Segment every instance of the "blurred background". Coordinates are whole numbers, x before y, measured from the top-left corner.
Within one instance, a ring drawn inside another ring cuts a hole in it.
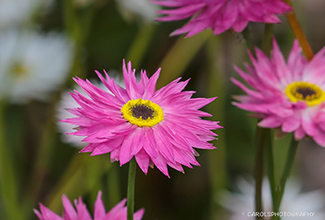
[[[66,94],[74,88],[73,75],[96,82],[97,77],[94,71],[107,71],[116,78],[121,74],[122,60],[131,61],[133,68],[147,70],[149,76],[162,66],[161,76],[157,83],[159,88],[180,76],[184,80],[191,78],[186,90],[196,90],[195,97],[219,97],[203,110],[213,114],[212,120],[219,121],[224,128],[216,131],[220,137],[214,143],[216,150],[198,150],[200,155],[197,159],[202,166],[193,169],[185,168],[185,175],[169,168],[170,179],[154,168],[146,175],[138,169],[136,180],[135,210],[145,207],[144,219],[177,220],[189,220],[244,219],[235,215],[244,211],[254,211],[254,192],[246,190],[254,184],[255,131],[256,119],[248,117],[249,113],[232,106],[232,95],[244,94],[230,82],[230,77],[239,78],[233,69],[233,64],[244,69],[243,62],[249,62],[245,40],[241,34],[229,31],[217,36],[208,30],[189,38],[168,36],[172,31],[182,26],[187,21],[162,23],[154,21],[158,7],[147,0],[0,0],[0,220],[28,220],[37,219],[32,209],[39,209],[39,201],[58,214],[62,213],[61,195],[66,194],[71,201],[81,196],[92,213],[98,191],[102,189],[104,202],[107,211],[126,196],[128,164],[121,167],[117,162],[111,164],[109,155],[89,157],[88,153],[78,154],[82,146],[63,134],[65,127],[57,122],[67,105],[61,103]],[[324,211],[325,197],[322,191],[325,187],[324,173],[325,169],[325,149],[318,146],[311,140],[305,140],[300,143],[293,171],[293,198],[309,198],[309,212],[314,210],[321,219],[325,219]],[[325,23],[324,14],[325,2],[321,0],[295,0],[294,5],[298,17],[315,52],[325,45]],[[294,37],[284,16],[280,16],[282,23],[275,26],[274,34],[285,56],[289,53]],[[281,172],[291,135],[273,141],[277,177]],[[250,24],[249,29],[253,36],[254,44],[260,47],[264,28],[264,24]],[[302,202],[293,207],[286,206],[286,210],[301,211],[304,206]]]

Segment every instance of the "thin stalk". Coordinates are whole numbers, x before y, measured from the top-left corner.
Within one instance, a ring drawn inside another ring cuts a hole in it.
[[[283,173],[281,177],[278,189],[274,210],[274,212],[278,212],[280,207],[282,198],[284,193],[285,187],[286,182],[288,177],[290,173],[291,168],[293,164],[293,163],[297,148],[299,142],[295,140],[294,135],[292,135],[292,137],[290,145],[287,156],[287,159]],[[278,217],[274,219],[281,219]]]
[[[301,26],[296,16],[294,9],[293,9],[286,14],[286,17],[295,36],[298,40],[301,47],[307,59],[307,60],[311,60],[313,58],[314,54],[312,49]],[[284,0],[284,2],[285,2],[293,8],[291,1],[292,0]]]
[[[127,220],[133,220],[134,212],[134,200],[135,184],[136,166],[136,162],[134,158],[129,162],[129,170],[128,179],[127,198]]]
[[[255,51],[254,48],[255,46],[252,34],[250,30],[250,27],[248,26],[243,30],[242,34],[245,40],[247,46],[250,51],[255,55]]]
[[[256,126],[256,146],[255,169],[255,212],[262,212],[263,210],[262,188],[263,180],[265,149],[271,148],[271,133],[270,129],[261,128]],[[271,50],[271,43],[273,31],[273,24],[266,24],[263,39],[263,43],[262,47],[265,54],[269,55]],[[247,45],[253,53],[254,51],[254,46],[251,34],[248,27],[247,27],[243,33],[246,40]],[[263,220],[263,217],[257,216],[256,217],[257,220]]]
[[[213,34],[207,30],[193,36],[189,38],[185,38],[182,36],[180,36],[176,43],[173,46],[165,57],[160,66],[163,70],[163,74],[161,74],[157,84],[157,88],[160,88],[176,78],[182,74],[190,63],[194,57],[204,45],[210,37],[213,37]]]
[[[275,206],[276,190],[275,182],[274,165],[273,151],[271,139],[271,132],[270,130],[267,136],[266,144],[265,149],[267,164],[267,172],[271,190],[273,207]],[[265,24],[264,35],[263,41],[262,44],[263,51],[269,56],[271,51],[272,45],[272,37],[274,28],[274,24]]]
[[[265,24],[264,35],[262,44],[263,52],[264,50],[265,54],[270,55],[270,53],[272,46],[272,37],[274,28],[274,24]]]
[[[262,212],[263,210],[262,197],[262,191],[263,173],[264,161],[263,163],[264,151],[264,146],[265,142],[264,142],[266,135],[266,129],[256,126],[255,143],[256,148],[255,163],[255,211],[258,212]],[[255,56],[254,43],[251,32],[249,26],[247,26],[242,33],[247,45],[248,48]],[[256,220],[263,220],[263,217],[256,216]]]
[[[79,10],[73,5],[73,1],[69,0],[63,0],[63,11],[65,30],[68,35],[74,43],[74,58],[71,69],[70,74],[71,77],[78,76],[84,78],[86,75],[85,60],[84,53],[85,43],[89,35],[94,15],[95,17],[96,8],[94,4],[86,8],[80,9]]]
[[[263,211],[262,188],[263,177],[264,165],[264,150],[268,144],[270,144],[271,140],[270,135],[270,129],[260,128],[262,127],[256,127],[256,147],[255,168],[255,211],[257,212],[261,212]],[[264,218],[262,217],[257,216],[256,219],[261,220]]]
[[[266,147],[267,169],[268,177],[270,185],[272,198],[272,203],[273,207],[275,207],[276,195],[276,190],[275,177],[274,164],[274,160],[272,144],[270,143],[271,144],[267,144]]]
[[[210,38],[206,44],[207,64],[207,69],[208,73],[207,77],[208,93],[208,97],[213,97],[218,96],[218,99],[208,105],[207,108],[208,112],[213,113],[213,116],[209,120],[217,121],[221,121],[221,125],[223,126],[225,122],[225,104],[226,106],[225,96],[220,94],[227,94],[226,78],[224,73],[223,66],[221,65],[224,58],[224,54],[222,48],[222,41],[219,35],[218,37]],[[212,190],[210,205],[210,219],[212,220],[220,218],[222,210],[219,205],[215,203],[216,198],[220,197],[221,192],[226,188],[226,155],[225,138],[225,133],[224,129],[218,129],[216,133],[218,133],[219,139],[210,142],[219,149],[213,150],[208,154],[209,158],[209,170],[210,182]],[[216,62],[217,59],[220,64],[219,66]]]
[[[146,54],[147,50],[156,29],[156,25],[149,23],[143,23],[145,24],[141,25],[140,29],[130,48],[126,57],[127,57],[127,61],[131,60],[132,61],[132,65],[135,69],[136,68],[140,67],[145,54]]]
[[[5,104],[3,100],[0,100],[0,191],[1,199],[4,205],[5,211],[6,216],[8,220],[24,219],[21,213],[18,202],[18,187],[17,174],[14,168],[14,162],[7,143],[6,144],[5,126],[4,122],[5,116],[4,114],[5,110]]]

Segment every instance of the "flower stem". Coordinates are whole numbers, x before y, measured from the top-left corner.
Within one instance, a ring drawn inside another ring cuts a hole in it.
[[[271,144],[270,129],[260,128],[262,127],[256,127],[256,148],[255,169],[255,211],[258,212],[263,212],[262,193],[263,172],[264,168],[264,150],[266,146]],[[263,217],[256,216],[258,217],[255,218],[259,220],[263,219]]]
[[[310,45],[305,35],[304,31],[303,31],[299,22],[297,18],[294,10],[290,11],[286,14],[286,16],[288,21],[295,36],[298,40],[301,47],[307,59],[307,60],[311,60],[313,58],[314,54]],[[285,2],[293,8],[292,5],[291,0],[284,0],[284,2]]]
[[[134,157],[129,163],[129,169],[128,180],[127,199],[127,220],[133,220],[134,206],[134,199],[135,183],[136,167],[136,163]]]
[[[274,168],[274,163],[273,150],[271,142],[269,145],[268,143],[266,147],[267,163],[267,169],[268,177],[270,185],[272,198],[272,203],[273,207],[275,207],[276,195],[275,175]]]
[[[262,212],[263,210],[262,189],[263,177],[264,165],[265,149],[272,149],[271,138],[271,133],[270,129],[260,128],[262,127],[257,127],[256,130],[256,147],[255,170],[255,208],[256,212]],[[271,48],[272,37],[274,25],[272,24],[266,24],[265,27],[264,35],[263,40],[263,51],[268,55],[270,54]],[[257,215],[256,219],[263,219],[263,217],[258,217]]]
[[[159,66],[164,70],[164,74],[161,74],[159,79],[157,83],[157,88],[160,88],[179,76],[183,73],[194,57],[204,45],[210,37],[214,37],[210,31],[204,31],[194,36],[189,38],[185,38],[181,36],[169,51]]]
[[[272,37],[274,28],[274,24],[265,24],[264,35],[263,39],[262,46],[264,53],[268,55],[269,57],[271,49],[272,45]]]
[[[226,85],[226,77],[223,65],[217,65],[215,60],[225,59],[224,57],[225,55],[222,48],[224,42],[220,35],[209,39],[205,47],[207,56],[207,91],[208,97],[214,97],[219,95],[217,101],[210,103],[207,107],[207,112],[214,112],[211,120],[215,121],[219,120],[224,123],[225,117],[226,96],[220,95],[220,94],[224,93],[228,94],[228,89]],[[218,147],[218,150],[214,150],[209,152],[208,156],[210,181],[212,192],[210,203],[210,219],[212,220],[219,219],[222,214],[222,210],[220,206],[215,202],[216,198],[220,198],[222,193],[226,187],[227,174],[226,173],[226,150],[225,137],[225,133],[224,128],[217,132],[219,136],[218,140],[212,141],[213,145]]]
[[[8,148],[8,144],[6,140],[5,127],[5,113],[6,103],[2,100],[0,100],[0,196],[4,206],[5,213],[1,213],[0,216],[9,219],[7,220],[23,219],[23,215],[19,207],[18,200],[18,182],[17,173],[15,169],[15,164],[13,156],[11,155],[10,148]],[[6,217],[3,216],[6,215]]]
[[[254,49],[255,45],[254,43],[252,34],[250,30],[250,26],[247,26],[243,31],[242,33],[243,37],[245,40],[247,46],[250,51],[255,55],[255,51]]]
[[[267,168],[267,172],[270,185],[273,205],[274,208],[274,206],[276,195],[275,181],[274,170],[274,166],[273,151],[271,139],[271,132],[270,129],[266,137],[269,140],[265,140],[266,145],[265,148],[266,152]],[[262,45],[263,50],[266,55],[270,56],[270,54],[272,46],[272,39],[274,27],[274,24],[265,24],[264,35]]]
[[[135,68],[139,68],[143,59],[146,54],[148,48],[154,35],[154,33],[156,29],[156,25],[149,23],[145,23],[143,24],[142,24],[137,35],[134,40],[127,54],[126,59],[127,61],[132,60],[132,66]]]
[[[280,207],[282,198],[284,193],[285,185],[291,169],[294,159],[297,148],[299,142],[295,140],[294,135],[292,135],[292,137],[290,145],[287,156],[287,160],[284,169],[283,174],[282,174],[278,188],[278,192],[276,198],[274,210],[274,212],[278,212]],[[279,217],[278,217],[274,219],[279,219]]]

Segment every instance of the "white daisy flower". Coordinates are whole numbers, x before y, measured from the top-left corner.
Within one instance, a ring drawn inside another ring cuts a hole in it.
[[[11,30],[0,35],[0,98],[7,98],[16,103],[25,103],[32,99],[46,100],[50,92],[57,89],[60,84],[64,82],[70,69],[72,58],[72,46],[66,37],[61,34],[49,33],[51,34],[42,35],[35,32],[22,33],[16,30]]]
[[[122,16],[127,20],[133,20],[134,14],[139,16],[144,20],[147,22],[153,22],[154,20],[157,16],[155,12],[156,11],[158,11],[160,7],[151,3],[149,0],[117,0],[116,3],[118,4],[118,8]]]
[[[53,0],[0,0],[0,28],[16,26],[20,24],[30,20],[36,11],[36,10],[41,8],[43,6],[48,7],[52,1]]]
[[[325,220],[325,214],[324,209],[325,201],[325,197],[322,191],[301,192],[301,184],[293,179],[289,179],[287,182],[281,205],[280,210],[280,214],[285,215],[280,220],[290,220],[294,219],[305,220]],[[217,201],[219,204],[227,209],[231,212],[229,220],[254,220],[255,205],[255,186],[249,183],[241,177],[237,183],[240,192],[236,193],[227,191],[221,194],[221,199]],[[272,194],[271,196],[269,181],[265,178],[263,181],[262,191],[263,199],[263,214],[267,215],[268,213],[272,211]],[[266,220],[272,219],[271,218],[263,218]],[[297,216],[300,215],[304,215],[305,212],[305,216]]]

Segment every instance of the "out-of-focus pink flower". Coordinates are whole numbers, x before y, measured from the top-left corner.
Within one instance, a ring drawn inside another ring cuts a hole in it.
[[[157,11],[157,13],[163,14],[168,16],[156,19],[160,21],[171,21],[180,20],[188,18],[192,18],[186,25],[172,33],[172,35],[179,35],[187,32],[187,37],[198,33],[208,28],[212,29],[215,35],[219,34],[231,28],[237,32],[241,32],[247,25],[249,21],[255,22],[272,23],[279,23],[280,21],[275,14],[282,14],[291,9],[292,8],[281,0],[155,0],[151,2],[156,4],[173,8],[174,9],[170,9]]]
[[[294,132],[296,140],[300,140],[306,136],[310,136],[320,145],[325,147],[325,51],[325,47],[316,54],[311,61],[307,61],[305,57],[301,54],[301,49],[297,40],[295,40],[287,62],[285,60],[275,40],[273,40],[273,49],[271,59],[258,49],[256,49],[256,59],[250,52],[249,54],[253,65],[246,65],[246,69],[248,70],[248,74],[236,67],[235,68],[241,77],[251,86],[253,91],[236,79],[231,79],[235,84],[248,94],[234,97],[240,102],[233,104],[242,109],[254,112],[256,117],[262,118],[258,125],[262,127],[271,128],[278,128],[287,133]]]
[[[70,134],[81,136],[88,136],[82,141],[90,143],[80,152],[90,152],[94,155],[109,153],[112,161],[120,161],[120,165],[127,163],[134,157],[142,171],[147,174],[149,166],[155,166],[168,177],[167,165],[179,171],[184,172],[182,165],[192,168],[192,165],[199,165],[195,158],[197,152],[192,148],[215,149],[209,141],[214,140],[216,135],[211,130],[221,128],[217,122],[200,119],[203,117],[210,117],[208,113],[198,110],[216,98],[191,98],[193,91],[182,91],[189,81],[179,82],[179,78],[155,92],[155,87],[160,73],[160,69],[149,79],[145,71],[141,71],[141,79],[138,83],[135,76],[135,71],[129,62],[127,66],[123,64],[123,72],[126,89],[119,87],[106,73],[106,80],[101,74],[97,72],[100,79],[112,94],[105,91],[95,86],[90,82],[78,78],[74,79],[82,89],[87,93],[90,99],[77,92],[71,94],[81,107],[68,110],[78,117],[66,119],[61,121],[77,125],[77,131]]]
[[[99,191],[94,207],[94,218],[92,218],[86,206],[83,202],[81,198],[74,201],[75,209],[69,200],[64,194],[62,197],[63,208],[64,208],[63,216],[61,217],[40,203],[40,211],[34,210],[35,214],[37,215],[40,220],[127,220],[127,207],[125,207],[126,199],[124,199],[114,207],[107,213],[106,213],[104,205],[101,198],[102,193],[103,192]],[[134,215],[134,220],[141,220],[144,213],[144,209],[139,209]]]

